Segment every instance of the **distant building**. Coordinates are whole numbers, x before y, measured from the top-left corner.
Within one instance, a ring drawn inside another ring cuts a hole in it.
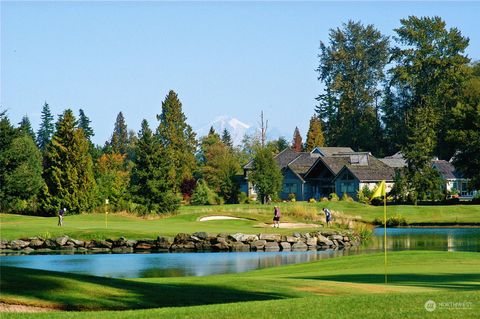
[[[468,185],[469,179],[464,177],[461,173],[456,170],[453,164],[447,161],[443,160],[432,160],[432,166],[439,172],[441,176],[445,181],[445,188],[448,192],[457,191],[460,198],[472,198],[476,193],[476,191],[468,189]]]

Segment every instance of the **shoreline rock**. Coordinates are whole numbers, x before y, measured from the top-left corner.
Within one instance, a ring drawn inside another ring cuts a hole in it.
[[[237,252],[264,251],[268,252],[285,251],[300,251],[334,249],[360,245],[360,237],[350,231],[330,231],[319,231],[308,233],[295,233],[290,236],[270,233],[250,234],[237,233],[233,234],[212,234],[204,232],[199,232],[191,234],[180,233],[173,237],[160,235],[155,239],[141,239],[133,240],[122,237],[116,239],[94,240],[83,240],[71,238],[66,235],[54,238],[46,238],[34,237],[26,239],[6,240],[0,240],[0,256],[9,253],[53,253],[57,252],[62,253],[66,252],[83,253],[109,253],[164,252]]]

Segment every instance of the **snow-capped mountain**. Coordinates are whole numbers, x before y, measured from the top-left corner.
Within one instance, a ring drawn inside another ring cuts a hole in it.
[[[216,132],[221,135],[224,129],[228,130],[232,138],[233,144],[237,145],[241,144],[243,138],[246,133],[250,134],[252,130],[252,126],[241,121],[235,118],[227,116],[219,116],[209,123],[195,130],[199,138],[203,136],[207,135],[212,126]]]
[[[230,132],[234,146],[240,145],[245,134],[251,135],[260,133],[260,127],[251,125],[243,122],[235,118],[228,116],[219,116],[211,122],[195,130],[198,139],[208,134],[211,126],[217,132],[220,136],[225,128]],[[282,134],[280,130],[274,127],[267,127],[267,140],[278,139]]]

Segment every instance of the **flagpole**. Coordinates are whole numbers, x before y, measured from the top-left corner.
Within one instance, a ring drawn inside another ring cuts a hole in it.
[[[385,191],[384,198],[384,262],[385,280],[385,284],[387,284],[387,238],[386,219],[386,198],[387,196]]]

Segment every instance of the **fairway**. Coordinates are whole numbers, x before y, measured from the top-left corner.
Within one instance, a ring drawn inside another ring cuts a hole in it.
[[[284,228],[274,229],[268,226],[272,226],[273,206],[269,205],[248,204],[238,205],[200,206],[182,206],[177,214],[164,217],[143,218],[128,214],[122,213],[108,215],[108,225],[105,221],[105,214],[91,214],[67,215],[64,219],[64,227],[57,227],[57,217],[42,217],[6,214],[0,214],[1,239],[9,240],[37,236],[45,238],[67,235],[73,238],[90,239],[100,239],[124,237],[135,239],[144,238],[155,238],[159,235],[175,235],[179,233],[191,233],[201,231],[216,233],[252,233],[273,232],[283,234],[291,234],[295,231],[301,232],[318,230],[315,228],[298,228],[294,230]],[[310,223],[322,225],[324,221],[324,216],[320,209],[327,207],[333,211],[334,221],[333,227],[337,227],[335,219],[347,219],[359,221],[363,223],[370,223],[376,218],[383,218],[383,207],[378,207],[352,202],[340,202],[310,203],[301,202],[295,203],[278,203],[282,213],[281,222]],[[388,216],[398,215],[404,217],[408,223],[469,224],[480,224],[480,205],[436,206],[422,206],[401,205],[387,207]],[[201,217],[215,216],[219,215],[244,218],[241,220],[212,220],[201,222]],[[268,225],[263,227],[258,225]]]
[[[352,256],[254,271],[246,273],[200,277],[132,279],[115,279],[4,267],[2,271],[2,301],[62,310],[74,311],[30,314],[3,314],[2,318],[91,318],[100,316],[104,318],[145,318],[157,316],[172,318],[218,318],[219,314],[229,318],[249,318],[257,316],[263,318],[291,318],[293,311],[295,318],[322,318],[335,313],[337,318],[354,318],[360,314],[369,317],[379,317],[394,318],[400,316],[421,318],[427,315],[424,305],[430,299],[438,303],[455,302],[467,302],[468,309],[439,309],[431,315],[436,318],[472,318],[478,312],[480,299],[480,257],[478,253],[456,252],[401,252],[391,253],[389,257],[389,285],[383,284],[383,254]],[[103,312],[76,312],[79,310],[94,310]],[[139,310],[122,312],[112,311],[121,309]]]

